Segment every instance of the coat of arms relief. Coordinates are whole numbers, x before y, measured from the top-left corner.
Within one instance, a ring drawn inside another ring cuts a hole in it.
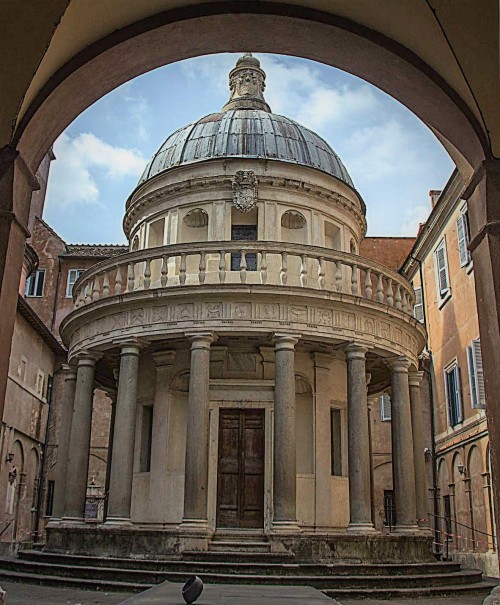
[[[233,203],[241,212],[249,212],[256,206],[257,198],[257,188],[258,182],[254,172],[246,170],[241,170],[236,172],[232,182],[233,196]]]

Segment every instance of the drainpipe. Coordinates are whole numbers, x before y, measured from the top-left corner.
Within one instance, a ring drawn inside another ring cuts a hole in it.
[[[52,313],[51,327],[50,329],[53,334],[54,332],[56,320],[56,316],[57,304],[60,286],[61,280],[61,258],[62,257],[58,256],[58,272],[55,292]]]

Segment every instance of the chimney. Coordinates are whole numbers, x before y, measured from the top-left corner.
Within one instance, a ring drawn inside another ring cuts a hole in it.
[[[440,196],[442,192],[441,190],[430,190],[429,192],[429,196],[431,204],[431,208],[435,208],[434,207]]]

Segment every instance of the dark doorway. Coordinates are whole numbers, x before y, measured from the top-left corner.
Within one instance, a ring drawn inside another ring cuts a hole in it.
[[[264,410],[221,409],[219,420],[219,438],[217,492],[217,526],[227,528],[263,528],[264,490]]]
[[[257,225],[233,225],[231,228],[231,240],[236,241],[257,241]],[[257,271],[257,257],[256,253],[248,253],[245,255],[247,271]],[[231,253],[231,271],[240,271],[241,253]]]

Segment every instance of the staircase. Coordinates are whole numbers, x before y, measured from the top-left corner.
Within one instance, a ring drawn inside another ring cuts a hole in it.
[[[35,551],[20,551],[17,559],[0,558],[0,580],[21,582],[109,591],[139,592],[165,581],[184,582],[192,575],[199,575],[205,583],[240,584],[305,585],[314,587],[335,599],[369,597],[373,599],[445,596],[476,594],[487,594],[497,583],[483,580],[480,571],[461,569],[460,564],[451,562],[400,564],[354,564],[350,563],[296,564],[290,556],[252,550],[257,545],[264,546],[254,540],[240,550],[233,552],[219,551],[220,543],[215,545],[215,549],[204,553],[184,553],[183,558],[175,560],[154,560],[68,555]]]

